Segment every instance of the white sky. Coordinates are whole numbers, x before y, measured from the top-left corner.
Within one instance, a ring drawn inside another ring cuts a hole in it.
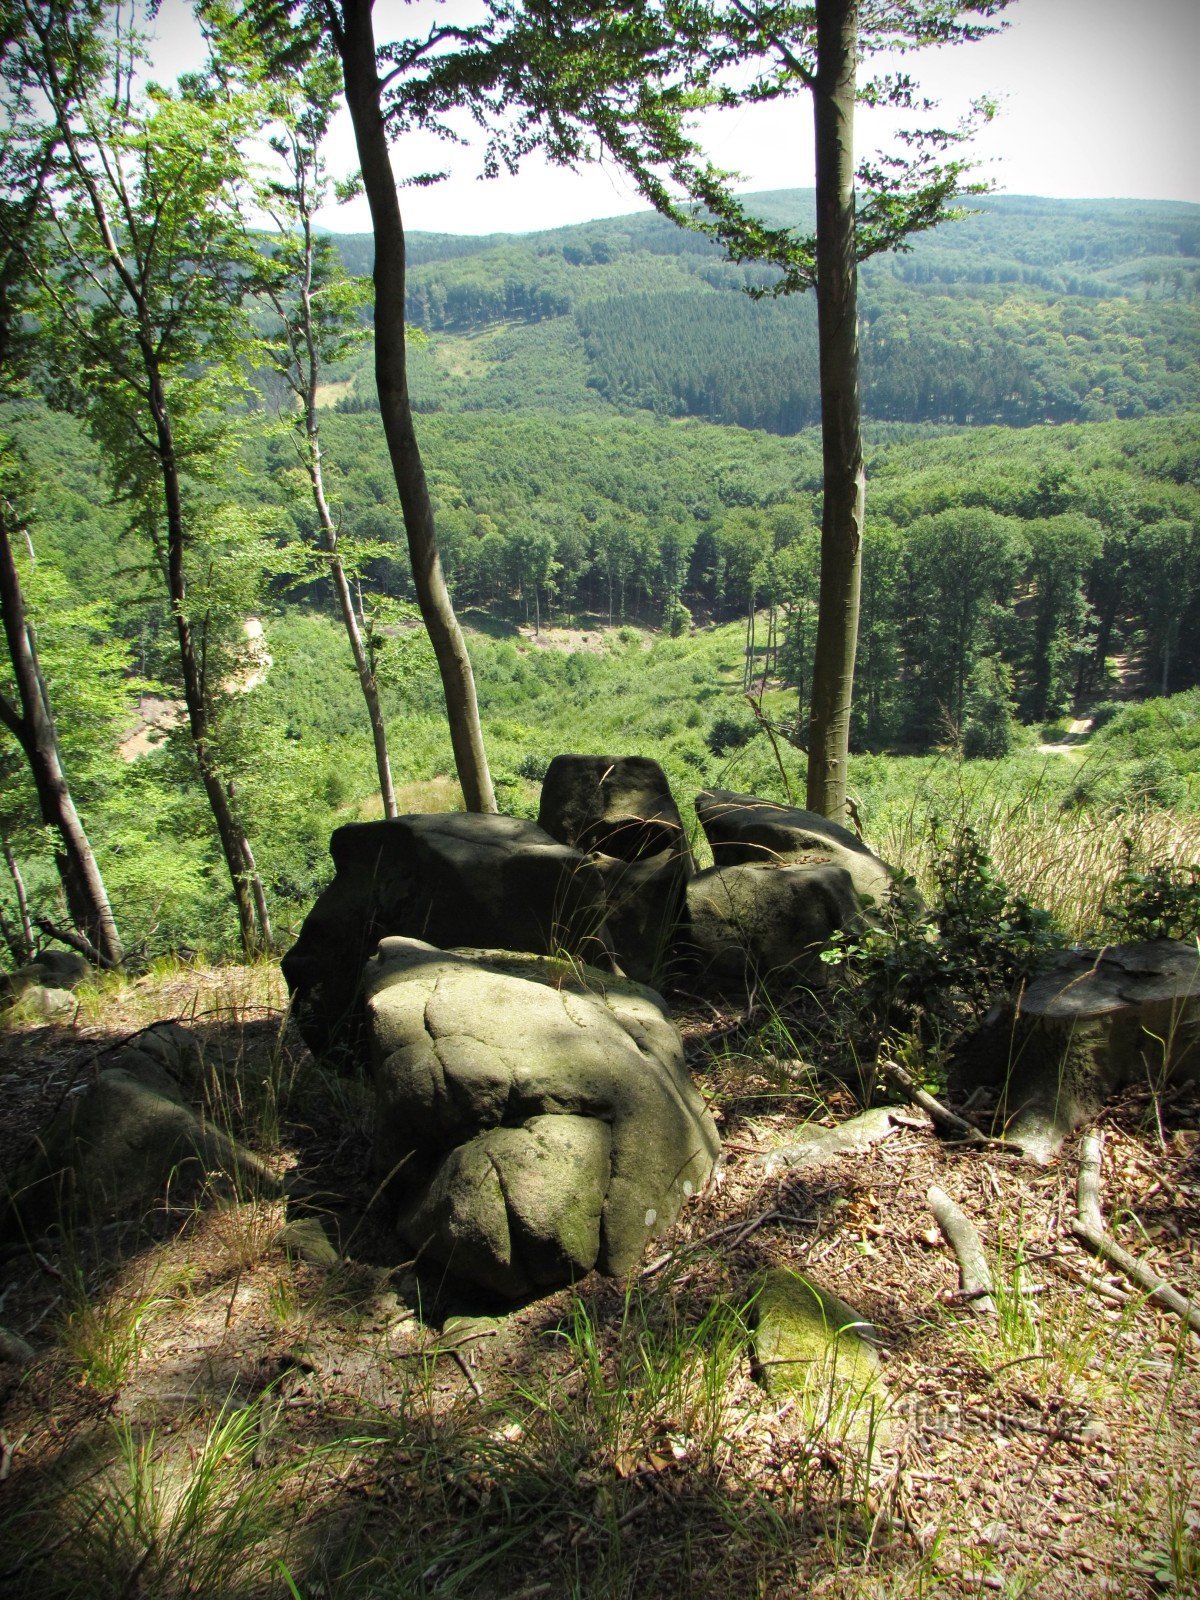
[[[914,54],[903,63],[925,90],[941,100],[941,120],[956,118],[973,98],[985,93],[1002,100],[1001,112],[974,145],[1000,192],[1083,198],[1112,197],[1200,201],[1200,2],[1192,0],[1014,0],[1006,33],[980,43]],[[593,164],[574,174],[531,157],[516,178],[477,179],[479,153],[423,137],[408,137],[392,152],[396,176],[451,167],[452,178],[431,188],[403,191],[402,208],[408,229],[469,233],[534,230],[629,212],[642,205],[618,171]],[[708,114],[702,125],[704,141],[716,162],[743,175],[738,186],[749,190],[812,186],[811,117],[807,95],[789,103]],[[157,23],[156,69],[165,77],[196,61],[196,31],[184,0],[164,0]],[[426,16],[463,17],[473,10],[470,0],[376,0],[376,30],[379,40],[423,27]],[[896,116],[860,110],[855,137],[860,154],[885,144]],[[328,210],[321,220],[337,231],[368,231],[365,200]],[[354,168],[353,140],[343,113],[330,147],[331,167],[343,173]]]

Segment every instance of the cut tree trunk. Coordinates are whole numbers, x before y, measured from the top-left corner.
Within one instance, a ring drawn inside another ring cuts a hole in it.
[[[432,506],[416,435],[408,391],[405,306],[406,246],[384,119],[372,19],[372,0],[342,0],[335,38],[342,64],[346,96],[374,232],[375,348],[376,380],[382,420],[404,519],[417,599],[441,674],[454,757],[468,811],[495,812],[497,808],[485,752],[470,658],[450,600],[437,546]]]
[[[845,809],[851,707],[860,605],[865,479],[860,420],[853,134],[858,20],[857,0],[817,0],[817,67],[813,87],[816,152],[816,290],[818,317],[824,496],[823,500],[819,613],[814,657],[808,757],[807,808],[839,821]]]

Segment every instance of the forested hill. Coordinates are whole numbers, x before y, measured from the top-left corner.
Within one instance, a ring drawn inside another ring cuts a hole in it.
[[[1195,353],[1200,326],[1200,207],[1176,203],[985,197],[974,214],[915,239],[911,252],[879,258],[863,269],[861,302],[866,411],[871,419],[909,422],[1029,424],[1127,417],[1178,410],[1200,403]],[[531,234],[472,237],[417,233],[411,236],[410,314],[432,339],[418,358],[419,404],[427,410],[614,407],[693,416],[790,434],[817,421],[815,309],[810,296],[753,302],[741,291],[765,278],[761,269],[729,265],[713,242],[648,213]],[[780,191],[753,197],[755,208],[771,222],[804,222],[813,204],[809,191]],[[349,271],[370,272],[370,238],[350,234],[337,239]],[[366,368],[342,401],[349,408],[374,402]]]

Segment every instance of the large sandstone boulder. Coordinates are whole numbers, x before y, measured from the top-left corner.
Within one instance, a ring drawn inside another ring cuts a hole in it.
[[[589,852],[603,878],[607,910],[607,927],[621,970],[639,982],[661,982],[684,910],[686,885],[694,866],[680,815],[661,766],[651,758],[561,755],[552,760],[543,784],[539,825],[559,841]]]
[[[307,1043],[317,1053],[353,1050],[361,1037],[361,981],[364,964],[383,936],[398,935],[428,940],[443,948],[466,944],[603,959],[608,951],[603,881],[597,868],[584,854],[555,840],[532,822],[496,815],[453,813],[409,816],[381,822],[349,825],[334,831],[330,847],[337,874],[312,909],[281,967],[293,996],[294,1013]]]
[[[847,872],[859,901],[881,905],[893,894],[896,880],[892,870],[847,829],[818,814],[728,791],[709,789],[696,797],[696,813],[712,848],[716,867],[748,863],[775,865],[834,865]]]
[[[0,1236],[35,1235],[52,1222],[76,1218],[89,1224],[112,1217],[139,1217],[167,1196],[184,1201],[203,1184],[238,1193],[277,1194],[280,1184],[266,1164],[188,1106],[174,1078],[149,1056],[131,1048],[114,1058],[114,1064],[78,1093],[72,1094],[39,1141],[35,1152],[6,1183],[7,1192],[0,1196]]]
[[[636,984],[570,962],[500,951],[442,951],[415,939],[384,939],[364,981],[377,1093],[377,1161],[401,1194],[400,1232],[419,1256],[510,1299],[570,1282],[593,1268],[619,1275],[637,1264],[648,1238],[670,1226],[685,1198],[704,1185],[720,1146],[715,1127],[684,1069],[681,1039],[659,996]]]
[[[552,837],[585,851],[597,851],[629,862],[670,852],[684,859],[691,858],[682,821],[661,765],[649,758],[572,755],[555,756],[544,777],[538,823]]]
[[[1095,1116],[1110,1095],[1136,1082],[1160,1086],[1175,1076],[1200,1074],[1200,959],[1195,942],[1161,940],[1065,952],[1026,985],[1014,1000],[994,1009],[980,1030],[960,1049],[952,1084],[959,1093],[984,1085],[1000,1088],[998,1119],[1004,1133],[1037,1160],[1049,1161],[1066,1137]]]
[[[817,985],[824,983],[826,968],[820,957],[834,931],[854,924],[860,908],[850,875],[842,866],[828,864],[774,866],[759,862],[715,867],[695,875],[687,885],[688,929],[691,948],[703,977],[725,988],[740,988],[761,979]]]

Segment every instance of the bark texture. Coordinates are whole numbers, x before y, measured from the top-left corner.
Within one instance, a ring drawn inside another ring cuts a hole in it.
[[[845,810],[850,718],[859,619],[865,484],[860,418],[853,134],[858,0],[817,0],[817,68],[812,86],[816,145],[817,295],[824,488],[819,611],[814,657],[807,786],[807,808],[839,821]]]
[[[472,670],[463,636],[452,607],[437,546],[433,512],[413,421],[407,382],[405,303],[406,249],[404,231],[388,147],[372,20],[372,0],[343,0],[334,31],[374,234],[375,346],[376,381],[383,425],[404,519],[417,599],[442,678],[453,752],[467,810],[494,813],[497,809],[482,736]]]
[[[55,829],[63,845],[55,856],[71,920],[85,937],[103,966],[116,967],[124,961],[124,952],[101,872],[70,794],[45,687],[30,634],[4,506],[0,500],[0,605],[6,642],[21,705],[20,713],[0,696],[0,718],[21,745],[33,777],[43,821]],[[22,907],[25,926],[28,934],[28,912]]]

